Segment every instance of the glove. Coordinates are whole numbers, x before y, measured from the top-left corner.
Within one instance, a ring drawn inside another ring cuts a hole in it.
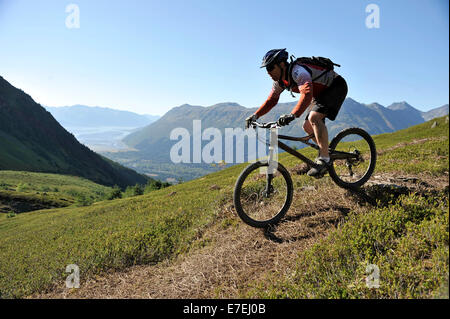
[[[287,125],[291,122],[296,118],[294,114],[285,114],[281,116],[280,117],[277,122],[279,124],[277,125],[283,126]]]
[[[247,130],[250,126],[252,122],[256,121],[257,117],[256,114],[254,114],[250,116],[245,119],[246,123],[245,127]]]

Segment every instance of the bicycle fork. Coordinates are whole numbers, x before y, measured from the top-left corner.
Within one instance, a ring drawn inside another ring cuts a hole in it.
[[[271,128],[270,130],[269,151],[268,162],[268,166],[266,174],[266,182],[265,197],[269,197],[272,192],[273,192],[273,188],[272,184],[273,176],[277,169],[278,163],[277,158],[278,160],[278,153],[276,148],[278,144],[278,129],[276,128]]]

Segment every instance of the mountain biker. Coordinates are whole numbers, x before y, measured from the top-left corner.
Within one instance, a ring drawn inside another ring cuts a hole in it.
[[[325,123],[325,118],[334,121],[341,106],[347,94],[348,88],[345,80],[333,70],[327,71],[323,68],[314,65],[302,64],[295,64],[291,66],[288,60],[288,52],[284,49],[274,49],[267,52],[263,59],[261,68],[266,67],[267,72],[274,82],[270,93],[267,99],[253,115],[249,116],[246,120],[246,127],[248,128],[252,122],[259,118],[271,110],[278,102],[281,93],[286,89],[292,92],[300,93],[299,101],[290,113],[280,116],[278,124],[282,126],[287,125],[296,118],[300,117],[311,103],[310,110],[306,117],[302,128],[310,135],[314,134],[316,142],[320,149],[319,154],[315,161],[319,168],[312,168],[306,173],[310,176],[320,178],[328,170],[330,159],[328,149],[328,133]],[[288,70],[291,70],[290,75]]]

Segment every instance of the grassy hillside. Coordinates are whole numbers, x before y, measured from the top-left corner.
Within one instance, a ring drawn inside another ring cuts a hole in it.
[[[112,191],[112,188],[101,185],[80,177],[54,174],[17,171],[0,171],[0,212],[7,213],[11,212],[18,213],[47,208],[53,208],[69,206],[74,204],[79,205],[90,202],[94,202],[104,198]]]
[[[147,177],[102,157],[77,141],[75,137],[64,129],[42,106],[38,104],[27,94],[11,85],[0,76],[0,170],[9,170],[43,172],[81,176],[101,184],[109,186],[119,185],[123,188],[137,183],[144,184],[148,181]]]
[[[78,264],[83,279],[115,270],[119,271],[134,265],[158,264],[178,256],[190,256],[203,249],[219,250],[229,262],[235,254],[257,252],[271,257],[271,250],[258,250],[258,241],[267,242],[276,250],[298,240],[302,243],[303,235],[272,241],[278,234],[259,239],[261,233],[245,225],[233,214],[226,213],[231,201],[234,184],[239,173],[245,165],[238,165],[199,179],[173,186],[141,196],[96,203],[89,207],[51,209],[21,214],[13,218],[0,220],[0,293],[2,298],[21,297],[51,288],[54,283],[59,284],[67,275],[64,270],[68,264]],[[256,296],[271,297],[371,297],[371,291],[352,281],[359,270],[353,266],[370,261],[389,268],[389,280],[402,283],[373,296],[378,297],[405,297],[412,296],[427,297],[443,284],[448,268],[448,190],[438,190],[428,195],[429,200],[407,194],[383,208],[360,205],[343,190],[334,185],[328,177],[317,181],[296,173],[298,160],[283,153],[279,160],[292,171],[296,192],[290,214],[296,214],[303,206],[308,207],[309,214],[321,212],[317,205],[332,201],[347,216],[342,219],[314,220],[314,227],[330,226],[337,235],[324,236],[322,241],[317,240],[317,246],[306,246],[298,260],[292,258],[294,271],[265,265],[257,271],[238,257],[239,265],[252,272],[244,272],[232,281],[238,288],[228,289],[226,280],[208,288],[211,297],[219,296],[238,297]],[[442,117],[434,129],[429,122],[399,132],[374,136],[379,154],[375,176],[388,173],[392,176],[403,174],[414,174],[431,179],[448,179],[448,125]],[[222,238],[228,243],[244,244],[244,249],[225,251],[219,249]],[[308,283],[310,296],[297,283],[306,271],[312,278]],[[286,217],[291,226],[304,227],[301,216]],[[323,285],[334,286],[345,285],[346,291],[335,289],[325,295],[321,289]],[[206,235],[211,229],[220,234],[217,241]],[[317,191],[301,191],[305,187],[313,186]],[[404,267],[410,269],[406,276],[402,275]],[[304,240],[316,239],[305,234]],[[326,275],[336,270],[337,276]],[[316,152],[307,151],[311,158]],[[289,289],[283,288],[286,281]],[[425,269],[431,275],[424,275]],[[342,260],[350,260],[346,265]]]

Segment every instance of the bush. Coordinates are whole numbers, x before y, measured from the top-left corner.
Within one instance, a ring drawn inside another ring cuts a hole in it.
[[[129,197],[138,196],[144,194],[144,189],[142,185],[138,184],[134,185],[136,186],[128,186],[125,190],[125,191],[123,195],[125,197]]]
[[[145,185],[144,193],[148,193],[152,191],[157,190],[170,186],[171,184],[167,182],[162,182],[159,180],[152,180],[148,182],[146,186]]]
[[[122,198],[122,193],[121,188],[117,185],[115,185],[110,192],[106,195],[106,199],[109,200],[117,199],[118,198]]]
[[[8,190],[9,189],[9,185],[5,183],[1,182],[3,183],[0,183],[0,189],[3,189]]]
[[[133,192],[134,190],[134,196],[136,196],[143,195],[144,193],[144,189],[143,185],[140,184],[136,184],[134,187]]]
[[[92,204],[94,201],[92,197],[87,197],[87,196],[83,194],[80,194],[76,196],[75,205],[81,207],[88,206],[92,205]]]
[[[16,216],[17,214],[14,212],[10,212],[5,216],[8,218],[12,218]]]
[[[25,192],[30,189],[30,185],[26,183],[19,183],[16,188],[16,191],[21,192]]]

